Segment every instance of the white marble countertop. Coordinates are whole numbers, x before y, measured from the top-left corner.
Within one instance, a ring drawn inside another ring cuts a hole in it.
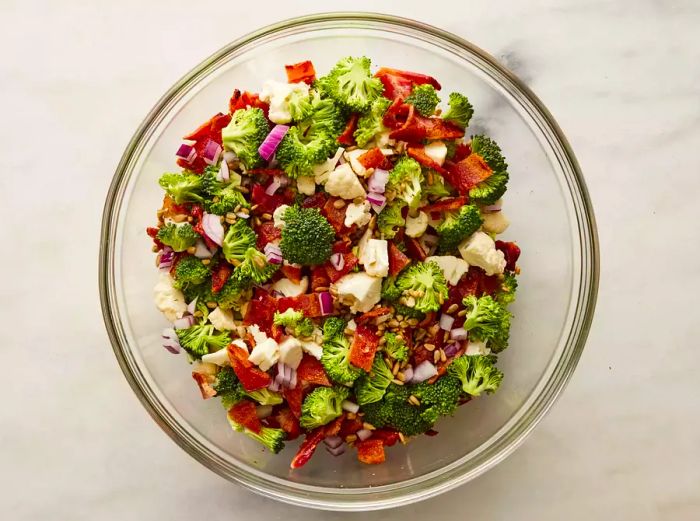
[[[406,508],[364,515],[323,513],[286,506],[244,491],[203,468],[163,435],[132,394],[113,357],[102,322],[97,291],[97,251],[102,203],[115,166],[134,129],[161,94],[193,65],[229,41],[264,24],[305,13],[349,6],[318,1],[250,3],[212,1],[26,2],[6,0],[0,6],[0,93],[0,140],[4,167],[0,182],[3,310],[0,319],[5,371],[0,429],[0,510],[8,520],[225,519],[401,519],[672,520],[700,520],[700,409],[698,336],[700,155],[700,5],[695,0],[637,1],[406,1],[385,11],[419,19],[457,33],[499,57],[532,87],[558,119],[578,155],[595,205],[600,233],[602,272],[597,315],[580,365],[562,398],[521,449],[486,475],[441,497]],[[352,8],[373,10],[375,2],[356,0]]]

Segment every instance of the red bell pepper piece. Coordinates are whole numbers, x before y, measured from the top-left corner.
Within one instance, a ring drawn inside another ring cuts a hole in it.
[[[354,334],[352,345],[350,349],[349,358],[350,363],[357,367],[361,368],[368,372],[371,370],[375,354],[379,346],[379,338],[376,334],[376,328],[365,325],[359,323]]]
[[[376,464],[383,463],[385,460],[384,444],[382,439],[370,438],[366,440],[358,442],[356,446],[358,453],[358,460],[363,463],[368,464]]]
[[[248,352],[244,349],[231,343],[228,347],[228,355],[231,366],[239,379],[245,390],[251,392],[263,388],[270,384],[272,380],[270,375],[254,366],[248,359]]]
[[[392,169],[391,163],[378,147],[375,147],[360,155],[357,159],[360,164],[366,169],[373,168],[380,168],[386,170]]]
[[[344,260],[344,264],[341,270],[336,270],[329,261],[324,266],[328,277],[331,282],[335,282],[352,271],[354,267],[358,264],[359,260],[353,253],[343,253]]]
[[[388,253],[389,257],[389,275],[392,276],[398,275],[409,263],[410,265],[410,260],[404,253],[399,250],[393,242],[389,242],[389,249]]]
[[[406,251],[409,257],[415,260],[424,261],[427,257],[427,255],[420,244],[417,239],[405,235],[404,242],[406,246]]]
[[[257,434],[261,433],[262,425],[256,413],[256,405],[252,402],[248,400],[242,400],[231,407],[228,412],[229,417],[236,423],[244,427]]]
[[[307,384],[326,386],[331,386],[330,381],[321,363],[314,357],[306,353],[305,353],[297,369],[297,377],[298,381]]]
[[[301,267],[287,265],[283,264],[280,268],[280,270],[284,276],[296,284],[299,284],[302,278],[302,271]]]
[[[282,390],[282,395],[293,414],[299,419],[301,415],[301,410],[303,399],[303,389],[301,385],[297,385],[294,389],[284,388]]]
[[[306,464],[310,460],[318,445],[326,436],[323,427],[320,427],[308,433],[299,448],[297,453],[291,462],[290,467],[293,469],[299,468]]]
[[[233,267],[229,263],[222,259],[212,271],[212,290],[214,293],[219,292],[228,280],[231,275],[233,271]]]
[[[301,434],[301,430],[298,419],[289,408],[283,408],[276,413],[275,418],[280,428],[286,432],[286,439],[291,440],[295,439]]]
[[[320,305],[317,292],[310,294],[305,294],[293,297],[282,297],[277,300],[277,310],[281,313],[291,308],[303,312],[306,317],[311,318],[317,318],[322,316]]]
[[[266,244],[276,241],[281,239],[281,230],[275,227],[273,221],[266,221],[256,228],[257,235],[257,239],[256,244],[259,250],[263,250]]]
[[[352,146],[356,144],[354,136],[354,133],[357,128],[357,123],[359,118],[359,114],[353,113],[348,120],[344,130],[341,134],[337,139],[337,143],[347,146]]]
[[[445,162],[446,171],[443,175],[446,181],[451,185],[462,195],[468,195],[469,191],[479,183],[487,179],[492,175],[492,170],[480,155],[472,153],[466,158],[457,163],[449,162]]]
[[[232,115],[237,110],[245,109],[249,107],[262,109],[266,117],[268,116],[269,106],[266,102],[261,101],[258,94],[247,92],[249,91],[242,92],[236,88],[229,102],[229,111]]]
[[[509,271],[516,271],[516,263],[519,258],[521,251],[517,244],[513,242],[506,242],[498,240],[494,242],[496,249],[503,251],[506,260],[506,264],[505,269]]]
[[[307,60],[291,65],[285,65],[286,75],[287,73],[288,83],[299,83],[303,82],[311,85],[316,77],[314,66],[311,61]]]
[[[196,382],[200,390],[203,399],[207,399],[212,397],[217,394],[212,385],[213,381],[213,377],[196,372],[192,372],[192,377]]]
[[[437,90],[441,90],[441,86],[435,78],[424,74],[383,67],[375,73],[375,77],[379,78],[382,82],[384,86],[384,90],[383,95],[390,99],[394,99],[398,97],[404,98],[410,95],[414,85],[430,84]]]
[[[425,148],[422,144],[421,146],[409,146],[407,149],[407,154],[418,162],[423,166],[427,168],[432,169],[442,174],[446,171],[442,166],[429,156],[425,152]]]

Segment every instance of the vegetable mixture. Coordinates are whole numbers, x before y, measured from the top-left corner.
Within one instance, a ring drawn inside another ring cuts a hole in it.
[[[180,172],[164,173],[158,181],[165,192],[157,226],[149,229],[161,274],[155,290],[155,304],[174,325],[162,332],[164,348],[175,354],[184,349],[192,365],[192,375],[204,399],[220,398],[232,428],[254,439],[276,454],[288,439],[304,438],[290,467],[304,466],[321,442],[334,456],[354,448],[361,463],[375,464],[385,461],[384,448],[422,434],[435,435],[436,422],[473,398],[496,391],[503,378],[495,356],[508,346],[511,313],[507,310],[516,295],[519,248],[515,243],[494,240],[509,224],[500,206],[508,180],[507,164],[498,145],[486,135],[464,136],[474,110],[464,93],[450,93],[442,109],[439,82],[429,75],[385,68],[372,72],[369,58],[351,57],[341,59],[327,75],[317,78],[311,61],[286,66],[287,82],[267,81],[259,93],[234,91],[227,112],[217,114],[185,137],[176,154]]]

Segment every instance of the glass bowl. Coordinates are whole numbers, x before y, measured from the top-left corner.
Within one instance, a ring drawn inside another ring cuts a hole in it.
[[[192,70],[161,99],[136,132],[117,167],[104,210],[100,256],[100,285],[103,314],[114,351],[128,382],[153,418],[178,445],[213,471],[256,492],[297,505],[337,510],[362,510],[392,507],[427,498],[466,482],[498,463],[518,446],[548,410],[569,379],[582,352],[594,310],[599,270],[595,221],[585,184],[571,149],[551,115],[531,91],[489,55],[459,37],[414,21],[376,14],[332,13],[293,19],[262,29],[228,45]],[[163,194],[156,181],[161,173],[174,168],[174,153],[183,136],[218,111],[225,111],[233,88],[258,90],[266,78],[285,79],[283,65],[311,59],[319,72],[328,70],[338,58],[349,54],[370,56],[374,64],[431,74],[441,82],[445,99],[450,91],[467,93],[476,110],[469,133],[487,132],[502,146],[510,165],[511,178],[503,209],[512,222],[505,239],[517,240],[522,249],[520,287],[515,305],[510,348],[498,358],[506,377],[498,393],[475,400],[438,424],[439,437],[422,437],[388,450],[385,465],[364,466],[350,453],[336,459],[320,449],[308,465],[293,472],[288,466],[298,442],[292,442],[279,456],[263,451],[257,443],[231,430],[218,400],[202,401],[184,358],[170,355],[161,347],[160,332],[166,323],[152,302],[152,288],[158,276],[145,227],[152,225]]]

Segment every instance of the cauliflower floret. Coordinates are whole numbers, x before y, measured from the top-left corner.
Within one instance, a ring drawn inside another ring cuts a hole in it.
[[[299,192],[305,195],[314,195],[315,191],[316,184],[313,176],[302,176],[297,178],[297,188]]]
[[[482,226],[483,230],[488,233],[499,234],[503,233],[508,227],[510,223],[502,210],[497,212],[490,212],[482,214],[483,221]]]
[[[326,183],[329,175],[335,168],[340,158],[344,152],[344,148],[339,147],[334,156],[324,162],[314,166],[313,169],[314,179],[316,184],[322,185]]]
[[[431,256],[426,259],[426,263],[432,261],[437,263],[440,268],[441,268],[448,283],[452,285],[456,285],[464,274],[469,270],[469,264],[464,260],[454,256]]]
[[[162,312],[167,319],[172,322],[182,317],[187,310],[187,306],[183,293],[178,289],[173,286],[173,278],[167,273],[161,273],[160,277],[154,288],[154,301],[158,310]]]
[[[436,141],[424,146],[424,151],[426,155],[432,159],[441,166],[442,166],[446,158],[447,148],[445,144],[441,141]]]
[[[210,322],[216,329],[222,331],[229,330],[235,330],[237,326],[236,325],[233,319],[233,313],[229,310],[223,310],[219,307],[218,307],[210,313],[209,312],[208,318]]]
[[[359,258],[359,262],[363,265],[367,274],[376,277],[384,277],[388,275],[389,267],[388,248],[388,244],[387,240],[370,239]]]
[[[345,151],[344,155],[346,159],[349,163],[353,171],[359,176],[364,176],[366,172],[365,168],[358,160],[359,157],[364,154],[367,150],[358,148],[351,151]]]
[[[487,275],[491,275],[503,273],[506,265],[504,253],[496,249],[494,240],[487,234],[478,230],[471,236],[463,241],[458,248],[462,257],[468,264],[480,267],[485,271]]]
[[[348,163],[345,163],[338,166],[334,171],[330,173],[325,186],[326,191],[331,195],[350,200],[360,197],[364,197],[366,194],[364,189],[358,178]]]
[[[467,348],[465,351],[465,354],[470,356],[479,355],[487,355],[491,353],[491,350],[486,346],[486,342],[484,342],[473,340],[469,340]]]
[[[390,138],[391,130],[387,130],[378,134],[374,139],[374,143],[377,147],[382,148],[392,147],[396,145],[396,140]]]
[[[378,303],[381,297],[381,290],[382,278],[371,276],[363,272],[356,272],[346,275],[333,284],[338,296],[339,302],[350,307],[351,312],[366,312],[372,309],[373,306]]]
[[[299,366],[303,355],[302,346],[301,342],[297,339],[293,337],[289,337],[279,344],[279,354],[280,352],[279,360],[285,364],[295,369]]]
[[[299,285],[286,278],[283,278],[279,280],[272,285],[272,289],[281,293],[286,297],[294,297],[306,293],[308,286],[308,277],[305,276],[300,279]]]
[[[315,358],[319,360],[321,359],[323,350],[320,344],[314,341],[308,341],[300,340],[302,350]]]
[[[281,229],[284,227],[284,222],[283,218],[284,214],[289,207],[289,205],[283,204],[275,209],[273,213],[273,223],[276,228]]]
[[[280,124],[285,124],[291,122],[292,118],[289,108],[289,101],[294,98],[300,97],[301,98],[308,96],[310,87],[305,83],[285,83],[273,81],[266,81],[260,94],[260,99],[265,102],[269,103],[269,116],[270,121]]]
[[[346,227],[350,227],[354,224],[360,227],[367,225],[371,218],[370,210],[371,206],[369,202],[366,200],[359,204],[351,203],[347,205],[344,223]]]
[[[426,213],[421,211],[416,217],[411,217],[409,214],[406,219],[406,226],[405,233],[410,237],[414,238],[419,237],[424,234],[428,226],[429,218]]]
[[[280,356],[280,351],[277,343],[274,339],[265,337],[267,338],[261,342],[256,342],[255,346],[248,357],[249,361],[257,365],[261,370],[266,371],[275,364],[276,364]]]

